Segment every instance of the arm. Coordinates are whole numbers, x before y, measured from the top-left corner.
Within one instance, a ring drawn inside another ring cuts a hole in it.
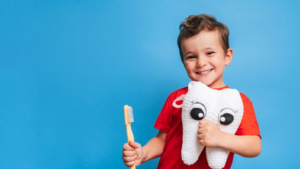
[[[218,147],[220,147],[228,150],[232,152],[240,155],[246,157],[255,157],[259,155],[261,151],[261,141],[259,136],[253,135],[249,135],[241,136],[233,135],[226,133],[223,132],[224,135],[222,141],[220,142]]]
[[[137,166],[138,166],[142,163],[157,157],[161,156],[165,142],[166,137],[167,133],[162,131],[159,131],[157,135],[153,138],[143,147],[138,143],[130,141],[129,143],[124,144],[123,149],[123,158],[122,156],[125,166],[129,167],[135,164]]]
[[[218,147],[223,148],[232,152],[240,155],[246,157],[254,157],[259,155],[261,151],[261,141],[259,136],[253,135],[238,136],[223,132],[219,129],[217,125],[212,122],[208,120],[204,120],[199,122],[198,136],[199,142],[201,145],[209,147]]]
[[[154,158],[161,156],[161,155],[163,152],[163,150],[166,138],[167,133],[163,131],[160,130],[156,136],[157,137],[152,138],[142,149],[143,149],[143,154],[144,154],[142,163],[143,162],[145,162]]]

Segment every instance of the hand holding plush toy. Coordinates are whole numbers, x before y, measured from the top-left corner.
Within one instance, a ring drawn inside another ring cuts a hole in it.
[[[217,147],[219,142],[221,139],[220,135],[221,136],[223,134],[217,125],[212,122],[208,120],[205,119],[200,121],[199,122],[197,134],[198,134],[198,139],[200,144],[205,147]]]

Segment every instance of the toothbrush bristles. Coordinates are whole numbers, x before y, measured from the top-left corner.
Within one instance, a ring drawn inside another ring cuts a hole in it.
[[[133,114],[133,110],[131,106],[128,106],[127,111],[127,122],[134,122]]]

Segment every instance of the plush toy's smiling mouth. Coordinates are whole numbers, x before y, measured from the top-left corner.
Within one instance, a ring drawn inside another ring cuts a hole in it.
[[[211,72],[213,69],[208,69],[210,70],[196,72],[196,74],[201,75],[205,75]]]

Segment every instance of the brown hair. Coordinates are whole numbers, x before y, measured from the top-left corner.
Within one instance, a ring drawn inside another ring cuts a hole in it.
[[[226,54],[228,47],[229,49],[229,41],[228,39],[229,35],[229,31],[226,25],[222,23],[217,21],[213,16],[206,14],[201,14],[199,15],[192,15],[188,17],[181,23],[179,27],[180,31],[177,41],[178,46],[180,54],[181,60],[184,64],[184,57],[182,52],[181,43],[182,39],[185,38],[189,38],[201,32],[201,31],[206,29],[210,31],[217,30],[219,33],[221,41],[222,46]]]

